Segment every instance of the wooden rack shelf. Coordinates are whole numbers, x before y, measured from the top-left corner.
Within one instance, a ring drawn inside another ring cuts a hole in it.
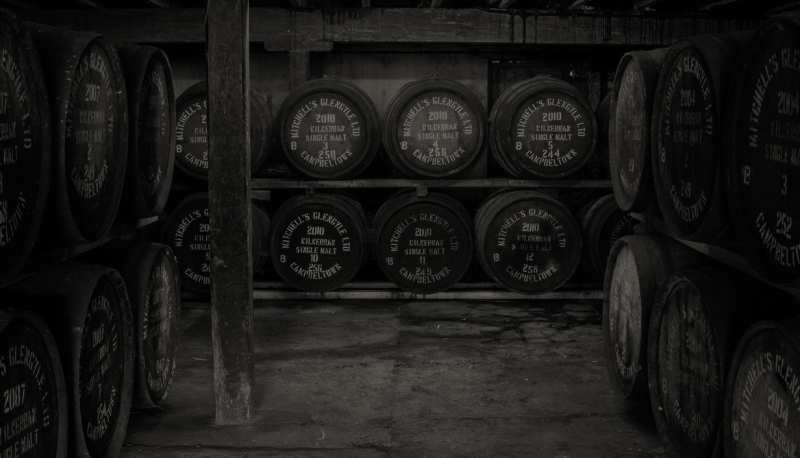
[[[563,288],[555,291],[525,294],[499,289],[496,284],[485,282],[456,284],[451,290],[429,294],[416,294],[398,289],[396,285],[386,282],[364,282],[350,283],[337,290],[322,293],[316,292],[306,292],[287,289],[285,283],[275,282],[254,282],[253,298],[257,300],[334,300],[338,299],[351,300],[486,300],[513,301],[544,300],[602,300],[602,288],[598,285],[567,285]]]
[[[711,244],[691,241],[680,238],[669,232],[664,224],[656,218],[652,216],[639,213],[631,213],[632,217],[645,224],[648,231],[657,233],[670,238],[695,251],[714,260],[719,263],[741,272],[764,283],[769,285],[774,288],[788,293],[795,297],[800,298],[800,280],[790,283],[775,283],[766,278],[754,269],[749,261],[742,255],[726,248]]]
[[[251,189],[264,191],[282,189],[303,189],[307,190],[324,189],[380,188],[384,189],[399,188],[433,188],[437,189],[452,188],[470,189],[515,188],[533,189],[538,188],[590,188],[611,189],[611,184],[609,180],[583,180],[579,179],[565,180],[538,180],[495,178],[469,179],[403,179],[399,178],[381,179],[325,180],[305,180],[265,179],[251,179]]]
[[[266,51],[329,51],[336,45],[383,44],[389,43],[428,46],[436,44],[447,44],[465,46],[576,45],[629,46],[646,47],[666,45],[688,36],[709,33],[720,33],[754,27],[755,20],[713,18],[703,14],[675,15],[627,13],[577,12],[567,15],[543,11],[407,8],[360,8],[331,10],[293,10],[278,8],[254,7],[249,12],[249,41],[262,43]],[[27,19],[48,24],[68,26],[75,29],[93,30],[119,42],[166,43],[205,43],[205,11],[201,8],[145,8],[138,9],[56,10],[33,10],[21,12]]]
[[[28,265],[19,276],[0,284],[0,288],[7,287],[22,280],[30,275],[46,266],[67,261],[95,250],[115,240],[129,240],[133,238],[138,231],[160,221],[162,217],[157,216],[139,219],[132,223],[117,226],[112,229],[109,234],[95,241],[82,243],[74,245],[49,249],[45,249],[40,253],[35,252],[28,261]]]

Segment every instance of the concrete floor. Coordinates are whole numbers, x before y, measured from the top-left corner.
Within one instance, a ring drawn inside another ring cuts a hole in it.
[[[264,303],[256,304],[256,367],[258,419],[249,427],[213,427],[209,313],[191,308],[183,313],[184,333],[175,383],[161,413],[138,413],[132,416],[124,457],[347,457],[660,457],[666,454],[651,427],[629,415],[609,387],[602,351],[600,319],[590,304],[537,304],[523,307],[518,303],[481,303],[414,302],[373,304],[309,303],[277,307]]]

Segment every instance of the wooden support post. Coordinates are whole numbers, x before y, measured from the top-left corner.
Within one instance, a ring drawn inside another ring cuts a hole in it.
[[[211,233],[211,305],[216,425],[232,425],[248,423],[253,417],[253,314],[252,291],[250,179],[249,102],[249,0],[209,0],[207,8],[209,147],[209,206]]]
[[[289,50],[289,86],[292,91],[310,79],[310,52],[307,50]]]

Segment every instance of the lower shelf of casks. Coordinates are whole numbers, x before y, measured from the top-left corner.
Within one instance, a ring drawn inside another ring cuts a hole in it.
[[[428,294],[418,294],[402,290],[392,283],[386,282],[359,282],[349,283],[334,291],[322,292],[312,292],[289,289],[283,282],[254,282],[253,298],[259,300],[337,299],[352,300],[412,300],[416,299],[435,300],[602,300],[602,287],[597,284],[569,284],[559,290],[537,293],[520,293],[498,288],[494,283],[461,283],[446,291]]]
[[[379,189],[415,189],[422,191],[429,189],[446,189],[450,188],[475,189],[515,188],[520,189],[571,189],[611,189],[610,180],[573,179],[569,180],[540,180],[497,178],[458,179],[407,179],[401,178],[371,179],[333,180],[304,180],[257,178],[251,181],[251,190],[264,191],[283,189],[302,189],[306,190],[325,189],[362,189],[366,188]]]
[[[776,283],[766,278],[754,269],[746,257],[730,249],[713,244],[691,241],[678,237],[667,230],[666,225],[656,217],[639,213],[630,213],[633,217],[644,224],[646,229],[669,238],[719,263],[739,271],[764,283],[772,287],[792,295],[793,297],[800,298],[800,279],[790,283]]]

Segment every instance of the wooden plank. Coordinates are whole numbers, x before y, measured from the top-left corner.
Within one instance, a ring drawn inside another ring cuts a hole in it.
[[[583,12],[566,15],[537,12],[518,13],[514,10],[508,11],[441,8],[361,8],[326,10],[293,10],[261,7],[250,10],[250,41],[263,43],[268,51],[310,50],[327,52],[335,44],[355,45],[364,44],[396,44],[424,46],[440,45],[475,46],[498,46],[528,44],[554,44],[655,46],[667,44],[677,38],[684,38],[701,30],[714,29],[710,24],[719,22],[702,15],[676,16]],[[203,43],[205,39],[204,25],[205,17],[203,8],[146,8],[138,9],[65,10],[33,10],[21,12],[26,19],[84,30],[94,30],[117,42],[182,43]],[[696,21],[711,21],[707,25]]]
[[[251,235],[250,231],[251,215],[249,180],[250,175],[249,80],[248,0],[208,0],[208,63],[209,193],[210,239],[212,344],[214,367],[215,421],[217,425],[235,425],[249,423],[253,417],[253,327]]]
[[[398,188],[415,188],[419,187],[436,188],[466,188],[470,189],[491,188],[596,188],[606,189],[612,187],[609,180],[536,180],[495,178],[473,179],[436,180],[394,179],[364,179],[342,180],[322,180],[318,181],[310,180],[262,179],[251,179],[251,189],[267,190],[282,189],[340,189],[363,188],[379,188],[383,189]]]
[[[395,283],[382,281],[362,281],[360,282],[352,282],[342,285],[338,290],[394,290],[399,291],[399,287]],[[450,289],[454,291],[469,290],[484,290],[501,291],[495,282],[483,282],[463,283],[457,283]],[[569,283],[562,288],[559,292],[570,292],[586,290],[595,290],[602,289],[602,284],[594,283]],[[272,281],[265,282],[254,281],[253,286],[255,290],[287,290],[286,283],[282,282]]]
[[[556,291],[533,294],[525,294],[501,290],[454,290],[424,295],[396,290],[339,290],[321,293],[286,290],[269,290],[255,289],[252,297],[257,300],[441,300],[496,301],[569,300],[601,300],[603,295],[601,290],[566,291]]]

